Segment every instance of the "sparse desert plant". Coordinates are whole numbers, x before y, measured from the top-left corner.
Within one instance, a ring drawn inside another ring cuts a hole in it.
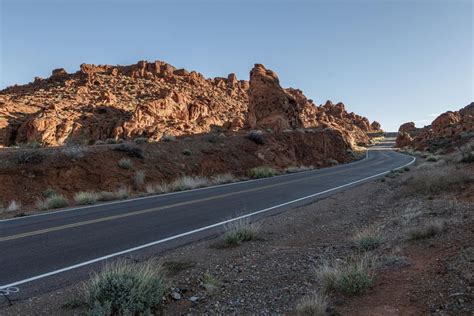
[[[56,194],[57,194],[55,190],[51,188],[48,187],[45,191],[42,192],[42,196],[45,198],[48,198]]]
[[[118,164],[120,168],[129,170],[128,169],[132,168],[133,164],[131,160],[127,158],[123,158],[119,160]]]
[[[375,258],[368,255],[363,255],[365,256],[349,258],[345,263],[337,263],[331,266],[327,264],[323,265],[317,272],[317,275],[321,282],[324,290],[327,292],[334,290],[347,295],[357,295],[362,293],[373,285],[375,279],[374,278]]]
[[[21,204],[16,202],[15,200],[12,200],[6,209],[6,212],[13,212],[17,211],[21,208]]]
[[[177,179],[170,184],[170,188],[174,191],[174,190],[179,191],[193,189],[206,186],[209,185],[209,179],[202,177],[196,176],[190,177],[192,176],[184,176],[182,177]]]
[[[237,180],[232,174],[228,173],[224,174],[221,174],[214,176],[211,182],[213,183],[211,184],[222,184],[236,182]]]
[[[121,152],[125,152],[128,156],[133,158],[134,157],[143,159],[144,158],[143,151],[142,149],[135,146],[131,146],[126,144],[121,144],[121,145],[114,147],[114,149],[113,150]]]
[[[172,142],[176,140],[176,137],[172,135],[164,135],[161,137],[161,141],[166,142]]]
[[[98,193],[97,200],[100,201],[109,201],[117,199],[117,197],[115,193],[108,191],[102,191]]]
[[[91,205],[96,203],[99,198],[99,194],[98,194],[94,192],[79,192],[74,195],[74,200],[77,205]]]
[[[357,247],[362,250],[367,251],[369,251],[378,248],[382,243],[382,239],[380,236],[380,230],[372,226],[369,226],[357,232],[354,237],[354,241]]]
[[[433,168],[427,168],[419,169],[412,173],[412,176],[403,183],[402,193],[409,196],[418,195],[438,195],[444,192],[455,192],[460,190],[468,184],[473,182],[474,180],[472,176],[460,169],[458,169],[454,166],[450,165],[442,165],[444,166]]]
[[[274,169],[270,167],[264,166],[260,166],[262,167],[256,167],[249,170],[249,177],[254,179],[263,178],[272,177],[278,174],[278,172]]]
[[[265,144],[265,139],[262,131],[258,130],[252,130],[247,134],[247,138],[257,144],[261,145]]]
[[[127,199],[129,197],[130,193],[130,189],[126,187],[120,187],[115,193],[115,197],[118,199]]]
[[[325,161],[327,162],[326,163],[331,166],[334,166],[339,164],[339,162],[337,160],[333,159],[329,159]]]
[[[314,166],[290,166],[285,169],[286,173],[294,173],[306,171],[313,170],[314,168]]]
[[[223,247],[232,247],[240,245],[241,243],[259,239],[259,227],[255,224],[252,225],[247,219],[243,219],[233,222],[226,226],[226,232],[223,238]]]
[[[148,138],[144,137],[137,137],[139,138],[135,138],[134,141],[137,144],[143,144],[148,143]]]
[[[306,296],[301,299],[298,303],[296,307],[296,312],[298,316],[322,316],[327,315],[328,304],[328,300],[327,295],[322,294],[317,292]]]
[[[79,159],[83,157],[87,151],[87,148],[83,146],[77,145],[73,145],[69,146],[66,146],[61,148],[61,153],[68,157],[72,159]]]
[[[141,170],[135,172],[133,178],[135,187],[137,188],[141,188],[144,185],[145,181],[145,172]]]
[[[117,140],[113,138],[107,138],[105,141],[106,144],[117,144]]]
[[[222,287],[222,282],[216,278],[211,275],[212,274],[205,273],[203,276],[202,280],[202,284],[205,289],[209,292],[213,292],[219,288]]]
[[[183,155],[187,156],[191,156],[192,153],[191,150],[187,149],[184,149],[182,152]]]
[[[445,228],[445,222],[441,220],[434,220],[421,226],[412,228],[408,230],[408,239],[411,240],[417,240],[430,238],[441,233]]]
[[[165,281],[161,267],[152,261],[143,263],[133,264],[122,261],[117,262],[106,265],[100,273],[95,274],[85,287],[85,293],[86,301],[91,310],[99,308],[107,311],[108,315],[148,315],[161,304],[165,288]]]
[[[49,197],[44,200],[38,200],[36,204],[37,208],[41,210],[55,209],[65,207],[69,205],[69,203],[67,199],[63,196],[58,194],[53,194],[53,195]]]

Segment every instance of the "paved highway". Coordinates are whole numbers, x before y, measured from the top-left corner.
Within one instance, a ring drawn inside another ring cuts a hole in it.
[[[385,173],[412,163],[414,159],[386,148],[389,144],[371,148],[365,159],[348,164],[323,169],[194,190],[78,208],[9,220],[0,221],[0,288],[15,286],[21,291],[11,297],[23,298],[74,283],[88,276],[91,270],[103,264],[104,260],[111,260],[121,256],[147,256],[216,234],[222,230],[225,223],[240,217],[249,217],[253,220],[296,207],[381,176]]]

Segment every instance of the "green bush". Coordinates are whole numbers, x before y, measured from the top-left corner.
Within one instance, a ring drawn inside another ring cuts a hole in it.
[[[65,207],[69,205],[69,203],[67,199],[63,196],[58,194],[53,194],[53,195],[49,197],[44,200],[39,200],[36,205],[38,209],[42,210],[55,209]]]
[[[249,171],[249,177],[254,179],[271,177],[277,175],[278,173],[276,170],[270,167],[264,166],[260,166],[262,167],[257,167],[250,170]]]
[[[131,160],[126,158],[121,158],[123,159],[120,159],[118,163],[119,167],[123,169],[127,169],[127,170],[131,168],[133,165],[132,161]]]
[[[105,311],[109,315],[134,315],[151,314],[161,303],[165,288],[165,282],[161,268],[153,262],[142,263],[138,264],[131,264],[124,261],[119,261],[108,265],[99,273],[94,275],[86,286],[86,301],[92,313],[94,310]]]

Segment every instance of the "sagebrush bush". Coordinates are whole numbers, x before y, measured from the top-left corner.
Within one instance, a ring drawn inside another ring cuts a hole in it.
[[[49,197],[44,200],[39,200],[36,205],[38,209],[42,210],[55,209],[65,207],[69,205],[69,203],[67,199],[63,196],[58,194],[53,194],[53,195]]]
[[[133,264],[122,261],[118,261],[114,263],[106,265],[100,273],[94,275],[90,281],[86,284],[85,291],[86,300],[91,312],[95,309],[104,310],[110,315],[144,315],[151,314],[161,303],[165,288],[165,280],[163,276],[162,269],[154,261],[143,263]]]
[[[113,138],[109,138],[105,140],[105,143],[108,144],[117,144],[117,140]]]
[[[148,143],[148,138],[144,137],[137,137],[139,138],[135,138],[134,141],[137,144],[143,144]]]
[[[322,294],[318,293],[313,293],[306,296],[301,299],[298,303],[296,307],[296,312],[298,316],[322,316],[327,315],[328,304],[328,300],[327,295]]]
[[[219,174],[213,177],[211,182],[213,183],[211,184],[222,184],[236,182],[237,180],[232,174],[228,173],[224,174]]]
[[[91,205],[96,203],[99,198],[99,194],[98,194],[94,192],[79,192],[74,195],[74,200],[77,205]]]
[[[47,188],[46,190],[42,192],[42,196],[45,198],[48,198],[52,196],[57,194],[55,190],[51,188]]]
[[[314,168],[314,166],[290,166],[285,169],[286,173],[294,173],[306,171],[313,170]]]
[[[129,170],[128,169],[132,168],[133,164],[131,160],[126,158],[123,158],[119,160],[118,164],[120,168]]]
[[[226,226],[226,232],[223,238],[223,246],[227,247],[231,247],[240,245],[241,243],[259,239],[259,230],[257,225],[253,224],[253,225],[246,219],[242,219],[231,223]]]
[[[262,167],[257,167],[250,169],[248,173],[250,178],[256,179],[261,178],[265,178],[274,176],[278,174],[278,172],[274,169],[270,167],[264,166],[260,166]]]
[[[98,193],[97,201],[109,201],[117,199],[117,197],[115,193],[108,191],[102,191]]]
[[[130,189],[126,187],[120,187],[115,193],[115,197],[118,199],[127,199],[129,197],[130,193]]]

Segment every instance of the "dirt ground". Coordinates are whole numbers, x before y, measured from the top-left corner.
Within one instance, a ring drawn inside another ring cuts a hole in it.
[[[375,284],[360,296],[350,296],[329,292],[329,315],[471,315],[474,310],[473,290],[474,236],[473,196],[474,188],[472,183],[458,191],[436,196],[401,196],[407,181],[417,175],[417,166],[408,171],[368,183],[311,204],[252,223],[259,226],[259,239],[229,248],[216,247],[223,241],[221,236],[184,246],[159,256],[159,260],[166,270],[169,284],[162,311],[165,315],[186,314],[295,314],[298,301],[316,291],[321,291],[321,283],[315,271],[327,262],[344,261],[347,257],[361,254],[353,241],[353,235],[365,227],[378,227],[383,241],[380,247],[369,252],[378,259]],[[0,315],[53,315],[82,314],[85,310],[65,308],[64,303],[81,293],[79,285],[50,293],[0,309]],[[408,241],[408,231],[433,220],[443,220],[445,224],[443,231],[429,238]],[[208,274],[218,281],[218,286],[211,289],[203,282]],[[474,176],[473,166],[462,165],[468,175]]]

